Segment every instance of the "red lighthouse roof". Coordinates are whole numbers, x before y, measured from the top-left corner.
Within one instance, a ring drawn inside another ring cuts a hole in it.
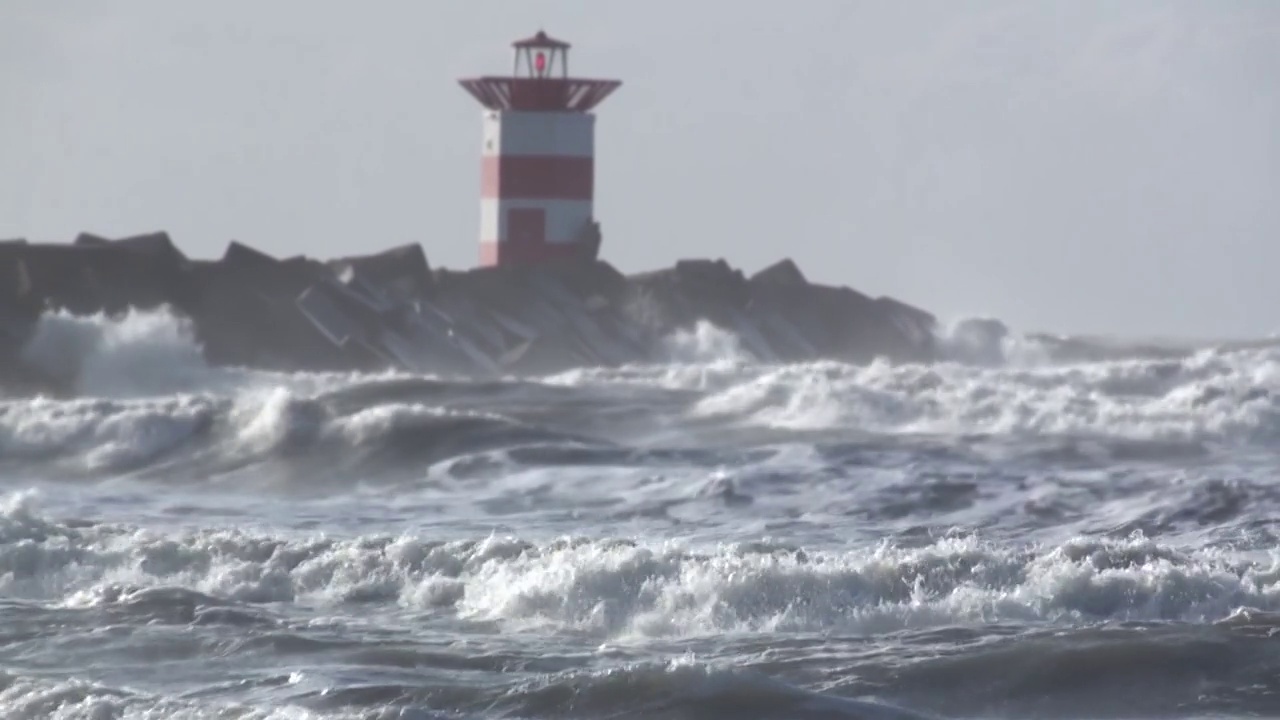
[[[617,80],[575,78],[568,76],[568,57],[569,43],[549,36],[540,29],[535,35],[512,43],[515,54],[512,76],[487,76],[460,79],[459,83],[486,108],[493,110],[589,112],[622,84]]]
[[[567,42],[556,39],[549,36],[543,31],[539,30],[534,36],[513,42],[512,46],[516,48],[533,48],[538,47],[549,48],[568,49],[572,46]]]

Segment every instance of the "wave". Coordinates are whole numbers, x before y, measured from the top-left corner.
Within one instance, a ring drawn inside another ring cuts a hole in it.
[[[993,360],[992,343],[1008,345],[1011,335],[989,322],[970,323],[952,333],[951,345],[968,347],[969,360],[910,365],[875,362],[865,367],[826,361],[764,366],[743,353],[731,336],[707,325],[671,339],[671,363],[574,370],[547,378],[471,382],[407,375],[275,373],[206,366],[186,324],[159,310],[113,319],[47,315],[25,352],[28,359],[73,382],[78,394],[70,398],[23,397],[0,400],[0,465],[54,463],[59,469],[101,472],[161,472],[189,462],[200,471],[242,468],[257,462],[296,462],[298,476],[332,463],[344,468],[392,467],[398,458],[408,470],[449,458],[531,446],[621,445],[636,448],[681,448],[726,442],[757,444],[895,437],[1002,438],[1030,443],[1047,438],[1068,442],[1152,443],[1161,452],[1211,443],[1268,447],[1280,433],[1280,350],[1269,346],[1187,349],[1166,355],[1070,363],[1021,361]]]
[[[1117,337],[1055,334],[1040,332],[1022,333],[1014,331],[997,318],[979,316],[959,318],[939,325],[934,338],[940,361],[985,366],[1031,367],[1058,366],[1136,360],[1184,360],[1204,351],[1220,351],[1280,349],[1280,339],[1274,336],[1252,340],[1162,339],[1137,339]]]
[[[276,469],[318,483],[338,471],[366,473],[381,469],[418,474],[434,462],[464,455],[550,443],[565,446],[600,442],[530,425],[495,414],[414,403],[389,402],[352,409],[320,397],[300,397],[282,387],[227,397],[205,394],[129,400],[86,399],[63,401],[45,399],[0,403],[0,466],[8,465],[13,473],[39,465],[60,475],[93,477],[126,473],[146,477],[211,477],[253,466],[274,465]]]
[[[430,720],[458,717],[677,719],[812,720],[926,720],[945,717],[1252,717],[1272,714],[1278,651],[1262,632],[1249,636],[1221,625],[1197,631],[1135,626],[979,640],[955,629],[947,634],[959,647],[947,653],[921,652],[908,643],[891,651],[819,637],[772,648],[761,646],[738,662],[705,660],[688,653],[667,661],[613,661],[606,655],[585,656],[587,668],[555,669],[569,658],[538,656],[535,651],[448,655],[425,644],[392,646],[373,638],[342,643],[309,638],[306,630],[257,636],[261,641],[231,643],[240,665],[239,678],[175,695],[107,683],[0,674],[0,712],[11,718],[58,718],[66,720],[131,717],[235,718],[243,720],[412,718]],[[220,698],[232,686],[246,697],[234,705]],[[350,664],[336,667],[314,660],[323,656]],[[245,647],[273,650],[256,658]],[[283,654],[296,671],[279,668]]]
[[[704,416],[736,417],[752,424],[789,429],[855,427],[876,432],[915,433],[1085,436],[1156,440],[1271,439],[1279,429],[1280,352],[1269,350],[1203,351],[1183,360],[1154,361],[1132,360],[1060,367],[984,368],[956,364],[897,366],[877,362],[865,368],[833,363],[817,363],[764,369],[701,398],[694,413]]]
[[[20,359],[76,394],[110,397],[163,394],[187,391],[195,387],[242,382],[243,374],[234,370],[216,372],[206,364],[190,323],[166,309],[153,310],[131,310],[118,318],[104,315],[79,316],[63,311],[46,313],[37,325],[33,336],[22,349]]]
[[[275,707],[244,703],[232,703],[212,699],[202,700],[197,697],[173,696],[75,679],[55,680],[0,672],[0,715],[15,720],[95,720],[137,718],[180,718],[187,720],[367,720],[371,717],[394,717],[389,714],[370,715],[366,709],[332,712],[311,710],[299,703],[272,703]],[[436,714],[424,709],[421,713],[394,714],[395,718],[415,718],[423,720],[443,720],[446,714]],[[267,677],[252,684],[268,687],[289,683],[290,675]]]
[[[0,589],[6,597],[83,607],[137,603],[147,611],[170,596],[187,603],[302,603],[334,606],[378,602],[448,614],[470,622],[501,624],[511,632],[575,632],[622,642],[632,639],[779,632],[860,635],[1005,622],[1052,625],[1130,621],[1214,622],[1242,607],[1280,612],[1280,557],[1259,558],[1220,549],[1182,550],[1137,536],[1123,539],[1080,538],[1056,545],[1003,545],[970,536],[945,538],[916,548],[888,545],[847,552],[809,550],[768,542],[699,547],[606,538],[572,538],[535,542],[507,536],[445,541],[410,535],[362,535],[350,538],[289,536],[210,528],[156,537],[128,525],[59,522],[39,514],[28,496],[11,498],[0,517]],[[164,588],[184,591],[172,596],[154,594]]]
[[[1192,706],[1203,712],[1267,714],[1280,661],[1272,636],[1280,626],[1280,553],[1169,545],[1143,537],[1077,538],[1055,543],[1009,543],[958,534],[913,545],[811,548],[767,540],[729,544],[647,541],[605,536],[546,539],[406,533],[310,533],[216,526],[207,519],[171,532],[89,518],[63,520],[44,513],[33,494],[21,493],[0,502],[0,643],[45,670],[42,677],[0,673],[0,713],[7,717],[438,717],[462,715],[485,717],[871,718],[917,720],[927,711],[954,718],[1006,714],[1044,717],[1181,716]],[[132,662],[153,663],[158,652],[177,666],[185,687],[176,695],[160,681],[130,677]],[[58,680],[55,661],[95,668],[92,680]],[[440,637],[468,637],[465,643],[441,645]]]
[[[187,697],[171,697],[76,680],[54,681],[8,674],[0,676],[0,709],[7,718],[57,718],[67,720],[133,717],[236,718],[240,720],[276,720],[402,718],[434,720],[458,716],[456,711],[436,709],[449,699],[481,717],[742,718],[752,720],[841,718],[847,720],[927,720],[932,717],[883,703],[809,691],[750,671],[712,668],[679,661],[665,664],[635,664],[605,671],[558,673],[543,679],[513,684],[495,678],[496,692],[462,686],[442,688],[404,682],[308,689],[306,672],[258,679],[259,695],[277,695],[273,709]]]
[[[756,357],[743,347],[737,335],[706,320],[699,320],[692,328],[677,330],[664,343],[669,362],[684,364],[724,364],[733,365],[757,361]]]
[[[666,663],[636,663],[601,671],[579,671],[562,673],[520,685],[508,691],[492,705],[496,708],[508,709],[518,717],[604,717],[747,718],[754,720],[813,720],[832,718],[847,720],[928,720],[935,717],[886,703],[807,690],[773,678],[758,670],[718,667],[684,658]]]
[[[1264,637],[1244,637],[1214,628],[1198,634],[1172,629],[1122,628],[1019,638],[1019,642],[972,642],[961,652],[894,661],[865,646],[847,657],[832,656],[831,643],[815,640],[797,649],[841,661],[842,670],[821,681],[788,681],[807,663],[775,651],[737,665],[704,661],[688,655],[671,660],[612,663],[603,668],[528,673],[488,667],[498,657],[447,655],[404,647],[379,654],[371,647],[354,647],[339,655],[359,662],[371,679],[311,666],[291,672],[263,668],[240,680],[173,695],[105,683],[0,674],[0,710],[7,718],[57,718],[65,720],[136,717],[233,718],[240,720],[277,720],[405,718],[436,720],[452,717],[675,719],[812,720],[927,720],[945,717],[1254,717],[1272,714],[1277,651]],[[289,660],[296,666],[300,657],[336,652],[331,642],[297,642]],[[218,698],[233,684],[248,696],[248,702],[230,703]],[[459,668],[486,673],[484,682],[452,680]],[[510,663],[539,666],[537,658],[516,655]]]
[[[232,368],[213,368],[206,363],[191,322],[168,307],[145,310],[132,309],[118,316],[72,314],[63,310],[45,312],[19,355],[25,362],[65,384],[76,394],[99,396],[160,394],[218,387],[225,389],[260,378],[281,381],[293,374]],[[1137,342],[1115,339],[1016,333],[996,318],[971,316],[940,325],[935,337],[940,362],[993,367],[1021,367],[1081,364],[1131,360],[1184,360],[1204,351],[1280,349],[1280,340],[1271,338],[1248,342]],[[662,344],[666,354],[663,363],[678,366],[710,366],[726,371],[760,363],[734,333],[703,319],[692,327],[673,332]],[[297,373],[302,377],[339,378],[336,374]],[[591,367],[561,375],[594,372]]]

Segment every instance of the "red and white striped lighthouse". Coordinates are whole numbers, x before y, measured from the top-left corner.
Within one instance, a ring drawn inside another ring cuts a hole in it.
[[[488,76],[459,80],[460,84],[484,106],[482,165],[480,256],[482,265],[530,264],[563,257],[596,257],[601,235],[593,213],[594,167],[594,116],[590,111],[617,88],[621,81],[573,78],[568,76],[568,43],[550,37],[540,30],[535,36],[513,43],[515,54],[513,73],[510,77]]]

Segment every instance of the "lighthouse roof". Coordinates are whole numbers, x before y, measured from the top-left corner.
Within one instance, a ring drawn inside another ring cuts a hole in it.
[[[537,47],[567,49],[571,47],[569,43],[549,36],[543,31],[539,30],[536,34],[530,37],[513,42],[512,46],[516,48],[527,48]]]
[[[560,112],[589,112],[622,84],[616,80],[569,77],[567,62],[569,43],[550,37],[540,29],[534,36],[512,43],[515,55],[512,74],[504,77],[486,76],[459,79],[460,84],[487,109],[498,111],[506,110]]]

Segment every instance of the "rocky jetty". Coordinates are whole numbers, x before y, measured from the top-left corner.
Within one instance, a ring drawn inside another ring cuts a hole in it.
[[[40,382],[41,369],[24,362],[22,349],[44,312],[60,310],[79,315],[118,315],[130,310],[167,307],[189,318],[209,363],[281,370],[368,371],[387,369],[477,377],[539,375],[574,368],[664,361],[665,343],[673,333],[706,321],[734,334],[748,352],[764,363],[828,358],[862,364],[881,356],[894,361],[926,361],[934,357],[934,318],[928,313],[888,297],[873,298],[850,288],[812,284],[794,263],[786,259],[749,276],[719,260],[681,260],[668,269],[627,276],[601,260],[575,259],[522,268],[433,269],[420,245],[394,247],[375,254],[322,261],[304,257],[278,258],[233,241],[219,260],[195,260],[184,255],[164,231],[112,240],[85,233],[66,245],[0,241],[0,374],[6,384]]]

